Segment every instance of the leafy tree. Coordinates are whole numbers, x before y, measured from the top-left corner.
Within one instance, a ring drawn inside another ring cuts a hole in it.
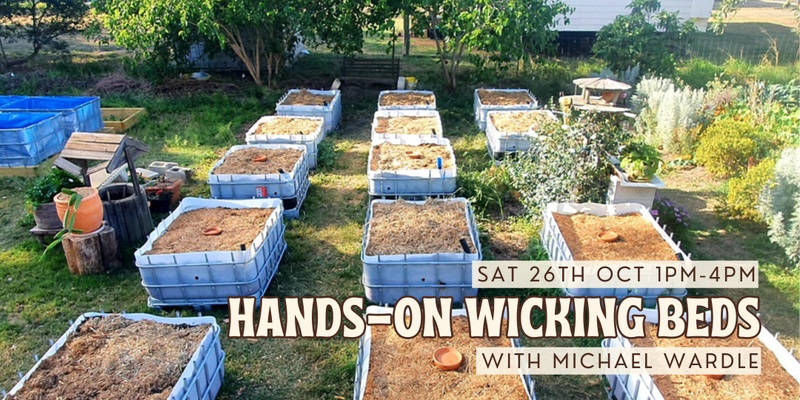
[[[502,62],[516,61],[535,56],[550,49],[557,33],[552,30],[560,17],[565,17],[572,10],[561,1],[533,0],[528,1],[518,0],[493,1],[489,0],[422,0],[417,4],[419,12],[415,16],[415,27],[425,27],[437,33],[433,35],[437,48],[437,52],[445,81],[452,88],[457,87],[457,73],[466,53],[478,56],[477,50],[491,55],[493,61]]]
[[[710,26],[712,31],[717,34],[721,34],[724,33],[724,29],[728,19],[736,14],[738,10],[747,0],[721,0],[717,9],[713,11],[710,20]]]
[[[690,21],[681,22],[677,12],[671,13],[662,10],[660,0],[634,0],[628,7],[632,12],[628,15],[617,16],[613,22],[601,28],[597,35],[597,40],[593,48],[595,55],[606,62],[612,70],[621,71],[632,65],[639,64],[645,71],[667,76],[674,76],[676,60],[674,54],[680,51],[681,45],[687,43],[696,31],[694,24]]]
[[[25,1],[0,1],[0,55],[0,60],[5,68],[26,63],[33,59],[46,47],[52,47],[58,49],[66,49],[66,43],[58,38],[63,35],[74,34],[82,30],[88,7],[84,1],[78,0],[29,0]],[[2,44],[3,41],[11,42],[21,40],[31,43],[31,52],[22,58],[9,59]]]

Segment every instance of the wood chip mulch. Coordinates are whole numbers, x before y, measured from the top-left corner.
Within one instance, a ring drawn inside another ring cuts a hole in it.
[[[251,148],[244,148],[227,155],[223,163],[211,171],[212,174],[245,174],[249,175],[276,174],[282,170],[287,173],[291,172],[302,155],[302,151],[295,149],[273,149]],[[267,156],[266,161],[253,161],[254,158],[260,156]]]
[[[481,105],[498,105],[502,106],[513,105],[528,105],[533,104],[534,100],[527,92],[494,91],[479,89],[478,94]]]
[[[549,123],[556,123],[548,114],[538,111],[522,111],[520,112],[512,111],[492,114],[491,115],[492,122],[499,132],[505,132],[516,133],[521,132],[525,133],[531,130],[537,131],[541,125]]]
[[[193,210],[181,214],[171,223],[164,234],[154,241],[151,249],[143,254],[147,255],[221,251],[240,251],[243,244],[248,250],[257,236],[263,230],[267,220],[275,209],[271,208],[256,208],[234,209],[217,207]],[[222,233],[215,236],[205,236],[202,232],[207,228],[218,227],[222,229]]]
[[[435,99],[434,95],[417,92],[399,93],[391,92],[383,95],[380,99],[380,106],[426,106],[434,103]]]
[[[476,375],[475,353],[477,347],[510,347],[509,338],[470,338],[468,321],[466,317],[453,317],[452,322],[453,338],[424,338],[420,336],[410,339],[402,339],[391,326],[372,326],[372,337],[369,366],[364,399],[397,400],[456,400],[471,399],[494,400],[523,400],[528,398],[521,379],[516,375]],[[464,360],[460,368],[454,371],[442,371],[436,368],[432,361],[432,354],[440,347],[451,347],[462,353]]]
[[[419,145],[394,144],[386,142],[373,146],[372,162],[369,168],[373,171],[381,170],[388,171],[404,169],[409,170],[415,170],[438,169],[437,159],[442,158],[442,168],[445,169],[451,168],[455,165],[455,161],[452,157],[448,146],[428,143]]]
[[[19,392],[13,396],[9,396],[9,400],[75,399],[163,400],[167,398],[208,330],[208,325],[191,326],[162,324],[150,321],[133,321],[117,316],[87,319],[68,339],[65,345],[52,356],[44,360]]]
[[[268,135],[309,135],[314,133],[321,129],[324,121],[306,118],[285,116],[277,116],[265,122],[260,123],[255,130],[255,134]]]
[[[367,255],[425,254],[446,253],[462,253],[461,238],[466,240],[472,253],[476,252],[475,244],[472,240],[468,224],[465,204],[459,202],[430,200],[422,204],[416,204],[400,200],[393,203],[377,203],[373,205],[373,211],[369,224],[369,237],[366,250]]]
[[[302,90],[288,94],[284,101],[279,104],[284,105],[295,105],[318,106],[330,105],[334,101],[334,96],[332,95],[314,94],[306,89],[302,89]]]
[[[588,261],[592,260],[603,261],[646,261],[677,260],[676,254],[658,232],[652,224],[641,215],[636,213],[614,216],[606,216],[602,217],[580,213],[569,215],[553,213],[556,222],[575,261]],[[619,241],[608,243],[600,240],[597,235],[601,232],[611,230],[619,235]]]
[[[653,324],[646,324],[646,338],[630,340],[634,345],[638,347],[761,347],[761,375],[728,375],[719,380],[710,379],[703,375],[652,375],[659,390],[667,400],[721,400],[800,399],[800,384],[784,370],[773,353],[769,350],[757,339],[742,339],[735,333],[729,338],[722,339],[708,338],[691,338],[681,337],[673,339],[656,337],[657,326]]]
[[[441,135],[439,123],[439,119],[435,117],[417,116],[399,116],[397,117],[378,117],[375,132],[383,134],[424,135]]]

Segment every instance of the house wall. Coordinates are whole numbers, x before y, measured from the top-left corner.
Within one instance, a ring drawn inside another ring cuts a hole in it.
[[[570,24],[565,24],[560,20],[556,30],[563,32],[598,32],[603,26],[612,22],[617,15],[631,13],[627,7],[631,0],[608,0],[604,1],[590,0],[562,0],[576,10],[569,16]],[[683,20],[692,19],[700,31],[705,31],[713,6],[714,0],[662,0],[662,8],[669,12],[679,12],[679,17]]]

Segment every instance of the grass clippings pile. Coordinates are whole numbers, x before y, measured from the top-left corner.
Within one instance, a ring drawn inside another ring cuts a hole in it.
[[[382,95],[380,99],[380,106],[425,106],[433,104],[435,102],[435,98],[433,94],[420,92],[407,92],[403,93],[399,92],[390,92]]]
[[[171,223],[166,231],[153,244],[151,250],[147,251],[145,255],[219,251],[241,251],[241,244],[249,248],[256,237],[263,229],[267,220],[274,210],[273,208],[254,208],[234,209],[218,207],[193,210],[181,214]],[[205,236],[202,232],[207,228],[218,227],[223,231],[219,235]]]
[[[600,261],[611,260],[621,261],[642,260],[676,260],[676,254],[651,223],[638,213],[602,217],[580,213],[569,215],[553,213],[556,222],[575,260],[587,261],[594,260]],[[597,236],[600,232],[609,230],[615,232],[619,237],[618,241],[609,243],[603,241]]]
[[[426,254],[445,253],[463,253],[460,239],[465,239],[469,245],[471,255],[476,252],[475,244],[472,239],[467,221],[466,208],[464,203],[451,201],[430,200],[421,205],[400,200],[393,203],[375,203],[369,223],[368,239],[366,255]]]
[[[246,148],[236,151],[226,156],[222,164],[213,170],[211,174],[276,174],[282,170],[287,173],[293,170],[295,165],[302,155],[302,151],[295,149],[278,149]],[[266,161],[253,161],[254,158],[260,156],[266,156]]]
[[[312,93],[306,89],[301,89],[301,90],[289,93],[282,103],[279,105],[294,105],[317,106],[321,106],[330,105],[333,101],[334,97],[333,95],[317,94]]]
[[[399,116],[395,117],[378,117],[375,129],[376,133],[385,134],[418,135],[441,135],[439,119],[435,117],[421,116]]]
[[[409,340],[399,337],[392,326],[372,326],[372,339],[370,353],[369,370],[364,399],[377,400],[404,400],[408,399],[423,400],[459,400],[470,399],[493,400],[523,400],[528,398],[520,377],[515,375],[477,375],[475,357],[477,347],[510,347],[509,339],[505,337],[497,338],[469,338],[469,322],[466,317],[453,317],[452,322],[453,338],[423,338],[419,335]],[[435,350],[442,347],[451,347],[462,353],[464,361],[457,371],[442,371],[433,366],[432,357]]]
[[[266,121],[259,124],[255,130],[255,134],[266,135],[307,135],[312,134],[320,130],[323,124],[322,120],[301,117],[281,116],[276,116]]]
[[[437,162],[438,157],[442,159],[442,168],[445,169],[451,168],[455,165],[455,161],[452,157],[448,146],[428,143],[419,145],[394,144],[387,142],[379,144],[372,147],[372,161],[370,167],[371,171],[385,170],[383,171],[402,170],[415,170],[438,169]]]
[[[531,130],[537,131],[541,125],[556,122],[547,113],[539,111],[511,111],[509,112],[495,113],[490,115],[493,124],[499,132],[518,133],[525,133]]]
[[[8,400],[73,399],[107,399],[130,400],[138,399],[159,400],[167,398],[208,330],[208,325],[191,326],[162,324],[149,321],[133,321],[117,316],[88,319],[69,337],[65,345],[52,356],[44,360],[16,395],[10,396]]]
[[[528,105],[533,104],[534,100],[527,92],[521,91],[517,91],[513,92],[509,91],[491,91],[482,89],[478,89],[478,95],[481,105],[496,105],[500,106],[521,105]]]
[[[689,399],[696,400],[721,400],[800,399],[800,385],[780,364],[775,355],[757,339],[740,339],[736,332],[730,337],[725,339],[707,338],[687,338],[683,336],[675,339],[657,337],[657,325],[647,323],[645,331],[646,338],[630,340],[637,347],[761,347],[761,375],[726,375],[720,380],[710,379],[703,375],[656,375],[652,376],[659,390],[667,400]]]

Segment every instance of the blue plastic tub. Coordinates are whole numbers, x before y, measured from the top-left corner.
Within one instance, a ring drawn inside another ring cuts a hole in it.
[[[29,97],[25,96],[17,96],[9,95],[7,96],[0,96],[0,106],[4,106],[4,105],[26,99]]]
[[[67,138],[74,132],[98,132],[103,128],[103,124],[99,97],[30,97],[0,106],[0,111],[5,112],[60,112],[64,117],[65,138]]]
[[[0,167],[29,167],[37,165],[51,156],[60,152],[63,148],[65,143],[63,119],[60,113],[17,113],[15,114],[0,114]]]

